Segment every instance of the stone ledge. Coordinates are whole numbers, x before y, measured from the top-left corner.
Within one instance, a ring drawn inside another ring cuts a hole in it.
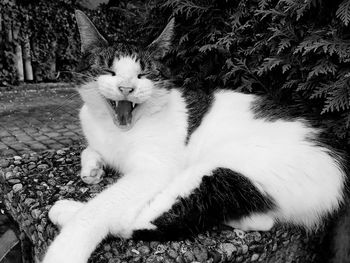
[[[322,262],[319,250],[324,234],[307,234],[299,229],[279,226],[268,232],[244,232],[239,230],[223,229],[215,229],[199,235],[192,240],[187,240],[176,242],[146,242],[120,239],[111,237],[106,239],[96,250],[88,262],[110,263],[125,262],[268,262],[279,263],[298,262],[302,263],[313,262]],[[85,201],[94,196],[109,184],[117,181],[118,175],[108,172],[106,178],[98,185],[89,186],[84,184],[77,175],[80,168],[80,145],[57,151],[48,151],[40,155],[28,154],[7,159],[1,160],[0,165],[0,176],[1,180],[0,189],[3,193],[2,198],[8,212],[18,224],[22,232],[26,234],[32,247],[34,261],[39,262],[50,243],[59,231],[47,218],[47,212],[55,201],[59,199],[71,199]]]

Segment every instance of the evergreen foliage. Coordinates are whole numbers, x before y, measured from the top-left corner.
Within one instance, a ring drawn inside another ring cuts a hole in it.
[[[281,104],[293,105],[299,108],[301,113],[317,118],[329,128],[331,134],[349,144],[350,108],[350,37],[348,29],[350,18],[350,0],[340,1],[302,0],[243,0],[237,1],[195,0],[153,1],[153,14],[170,13],[177,18],[177,39],[169,59],[188,88],[201,88],[209,90],[219,88],[233,89],[249,93],[264,94]],[[157,17],[150,12],[151,19],[160,21]]]

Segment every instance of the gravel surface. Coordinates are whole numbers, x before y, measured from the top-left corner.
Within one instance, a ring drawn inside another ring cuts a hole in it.
[[[318,250],[324,233],[308,234],[299,229],[279,226],[268,232],[246,232],[220,227],[201,234],[190,240],[175,242],[146,242],[130,240],[123,240],[112,237],[107,238],[96,250],[88,262],[110,263],[125,262],[259,262],[287,262],[321,262]],[[35,258],[40,260],[50,243],[59,231],[48,219],[47,212],[55,201],[61,199],[70,199],[86,201],[118,179],[118,175],[108,171],[106,177],[100,184],[90,186],[83,183],[77,175],[80,168],[80,158],[81,146],[75,146],[56,151],[47,151],[40,155],[34,154],[28,154],[0,160],[0,189],[3,193],[3,200],[10,215],[18,222],[21,229],[25,232],[32,244]]]

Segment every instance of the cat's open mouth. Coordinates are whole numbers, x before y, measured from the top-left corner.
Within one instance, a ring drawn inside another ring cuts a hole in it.
[[[135,103],[127,100],[114,101],[114,100],[107,99],[108,103],[111,107],[114,121],[118,127],[125,129],[127,129],[131,127],[133,120],[133,112],[138,105],[138,104]]]

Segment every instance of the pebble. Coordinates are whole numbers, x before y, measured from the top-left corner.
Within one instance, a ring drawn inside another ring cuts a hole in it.
[[[272,251],[276,251],[277,249],[277,244],[276,242],[273,246]]]
[[[193,253],[196,259],[200,262],[205,262],[208,258],[208,253],[205,247],[197,247],[197,246],[193,249]]]
[[[251,261],[255,261],[259,259],[259,255],[257,254],[253,254],[251,258]]]
[[[175,261],[177,263],[184,263],[185,262],[182,256],[178,256]]]
[[[13,156],[14,160],[18,161],[23,159],[22,158],[21,156],[14,156],[14,158]]]
[[[65,153],[65,151],[61,149],[59,150],[58,151],[57,149],[56,154],[60,155],[64,155]]]
[[[178,253],[173,249],[169,248],[171,249],[168,249],[167,253],[170,257],[175,259],[176,258],[178,257]]]
[[[31,214],[34,219],[38,219],[41,213],[42,212],[38,209],[33,209],[31,212]]]
[[[237,250],[237,249],[233,244],[229,243],[223,243],[222,245],[221,243],[221,247],[220,245],[222,251],[229,257],[231,257],[232,253],[236,252]]]
[[[39,158],[38,155],[32,155],[29,159],[30,162],[34,162],[38,161]]]
[[[262,261],[266,259],[267,254],[264,252],[260,255],[259,260],[260,261]]]
[[[139,251],[135,249],[131,249],[131,253],[132,252],[138,255],[141,253]]]
[[[183,255],[183,259],[184,257],[185,262],[191,262],[195,261],[195,258],[192,252],[190,251],[185,252]]]
[[[210,238],[207,238],[203,240],[202,243],[207,246],[215,246],[216,245],[216,241]]]
[[[17,184],[21,182],[19,179],[10,179],[7,181],[11,184]]]
[[[14,175],[14,173],[9,171],[7,173],[6,171],[5,178],[7,180],[11,179]]]
[[[28,170],[31,170],[37,167],[36,166],[35,164],[32,164],[28,165]]]
[[[56,184],[56,183],[55,179],[51,178],[50,177],[47,181],[48,184],[52,186],[55,186]]]
[[[157,250],[156,248],[155,254],[161,254],[165,252],[166,251],[166,247],[163,245],[159,244],[157,247]]]
[[[17,173],[22,171],[22,169],[18,166],[16,166],[13,170],[14,173]]]
[[[80,190],[81,193],[84,193],[88,191],[90,189],[86,187],[82,187]]]
[[[38,251],[45,251],[47,245],[59,231],[47,218],[47,212],[54,202],[59,199],[68,198],[84,201],[98,193],[109,183],[116,179],[118,175],[108,175],[111,180],[104,180],[97,186],[87,186],[75,177],[79,168],[78,162],[80,150],[57,151],[37,156],[28,156],[16,161],[21,162],[20,166],[13,165],[16,160],[6,161],[0,160],[0,167],[7,165],[3,172],[3,176],[9,184],[9,188],[4,196],[7,204],[11,206],[13,215],[16,220],[21,221],[24,229],[32,239]],[[92,262],[124,263],[129,262],[178,262],[182,263],[191,262],[205,262],[209,263],[222,262],[227,259],[236,262],[263,262],[268,261],[273,251],[279,250],[277,244],[289,246],[301,243],[305,235],[298,230],[287,230],[278,228],[267,233],[247,232],[238,229],[221,231],[213,230],[201,233],[193,239],[176,242],[136,242],[131,240],[123,241],[112,239],[106,244],[101,246],[100,251],[94,254]],[[266,246],[263,252],[261,248],[266,240],[272,245]],[[276,239],[276,230],[280,237]],[[36,169],[35,172],[24,170]],[[68,164],[70,159],[74,164]],[[76,155],[69,154],[75,151]]]
[[[141,253],[146,255],[150,253],[150,251],[149,247],[145,246],[142,246],[138,248],[138,251]]]
[[[235,261],[236,262],[238,263],[243,261],[243,256],[240,256],[236,258]]]
[[[283,245],[286,246],[291,242],[288,240],[287,240],[283,242]]]
[[[178,251],[179,250],[181,245],[180,244],[179,242],[172,242],[171,246],[174,250]]]
[[[44,170],[50,167],[48,166],[50,165],[44,164],[40,164],[36,167],[39,169]]]
[[[10,162],[10,161],[5,159],[1,159],[0,162],[0,167],[5,168],[9,166]]]
[[[13,188],[14,193],[16,193],[21,190],[22,190],[23,186],[21,183],[16,183],[18,184],[13,185],[12,190]]]
[[[248,246],[245,244],[243,244],[242,247],[242,253],[245,254],[248,252]]]
[[[111,249],[111,245],[109,244],[105,244],[104,247],[105,252],[106,251],[110,251]]]
[[[237,236],[242,239],[245,237],[245,232],[239,229],[234,229],[234,231],[236,235]]]

